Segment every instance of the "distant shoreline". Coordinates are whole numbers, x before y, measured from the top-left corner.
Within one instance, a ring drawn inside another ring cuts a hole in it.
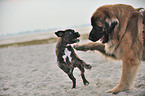
[[[16,47],[23,46],[36,45],[40,44],[44,44],[53,43],[57,41],[57,37],[55,36],[54,32],[57,31],[57,30],[53,31],[47,32],[42,32],[33,34],[29,34],[17,36],[12,36],[5,38],[4,39],[0,38],[0,48]],[[92,27],[88,26],[87,27],[71,28],[72,29],[73,29],[81,34],[81,35],[80,39],[83,40],[88,38],[88,33],[90,32],[91,28]],[[62,28],[61,30],[63,30]]]
[[[4,48],[13,47],[28,46],[33,45],[46,44],[57,42],[57,38],[53,37],[50,37],[52,38],[38,40],[33,40],[29,41],[19,42],[14,43],[4,44],[0,45],[0,48]],[[88,34],[85,34],[81,35],[81,40],[84,40],[88,38]]]
[[[29,34],[33,34],[37,33],[35,34],[39,33],[43,33],[50,32],[61,29],[70,28],[78,28],[87,27],[91,25],[89,24],[84,24],[80,25],[68,26],[64,28],[65,27],[61,28],[54,28],[42,29],[28,30],[21,32],[14,33],[0,34],[0,38],[4,38],[7,37],[5,38],[13,36],[25,35]]]

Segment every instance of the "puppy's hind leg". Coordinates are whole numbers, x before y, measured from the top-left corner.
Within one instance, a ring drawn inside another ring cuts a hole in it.
[[[68,67],[65,63],[58,63],[59,68],[61,68],[68,76],[71,80],[72,80],[73,84],[72,88],[76,88],[76,80],[74,76],[73,77],[73,72],[74,68],[72,68]]]
[[[76,79],[73,75],[73,69],[75,68],[73,68],[71,73],[69,74],[68,75],[71,80],[72,80],[73,84],[72,89],[75,88],[76,88]]]
[[[84,74],[85,70],[83,67],[84,66],[79,65],[78,68],[80,69],[81,73],[81,75],[84,85],[88,85],[89,83],[86,79]]]
[[[67,74],[71,74],[72,70],[72,68],[71,68],[64,63],[58,63],[59,68],[60,68]]]

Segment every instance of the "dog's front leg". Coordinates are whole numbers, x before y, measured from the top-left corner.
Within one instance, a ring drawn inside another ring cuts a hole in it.
[[[90,43],[86,43],[81,45],[76,45],[72,46],[77,50],[84,51],[93,50],[91,51],[96,50],[97,50],[103,53],[105,53],[104,47],[105,49],[105,47],[106,46],[101,43],[93,42],[88,42]]]
[[[113,54],[107,54],[105,50],[105,45],[101,43],[94,42],[90,42],[85,44],[80,45],[76,45],[72,46],[77,50],[82,51],[89,51],[87,50],[94,51],[95,50],[100,52],[104,55],[110,57],[114,59],[116,59],[116,56]]]
[[[123,58],[122,71],[121,79],[119,84],[114,88],[113,89],[108,91],[109,92],[116,94],[121,91],[127,90],[130,89],[133,84],[134,78],[135,80],[136,74],[137,72],[141,62],[137,59],[135,58],[125,58],[127,57]]]

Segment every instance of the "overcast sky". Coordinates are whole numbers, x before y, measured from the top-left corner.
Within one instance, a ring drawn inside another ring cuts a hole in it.
[[[113,4],[118,3],[129,4],[133,6],[134,7],[144,7],[145,9],[145,0],[0,0],[0,35],[3,34],[16,33],[25,31],[30,30],[42,29],[57,28],[63,28],[71,26],[76,26],[84,24],[90,24],[90,20],[91,16],[96,9],[100,6],[107,4]]]

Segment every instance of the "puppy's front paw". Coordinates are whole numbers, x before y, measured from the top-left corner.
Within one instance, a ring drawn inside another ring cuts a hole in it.
[[[87,69],[91,69],[93,67],[89,64],[88,64],[84,67]]]

